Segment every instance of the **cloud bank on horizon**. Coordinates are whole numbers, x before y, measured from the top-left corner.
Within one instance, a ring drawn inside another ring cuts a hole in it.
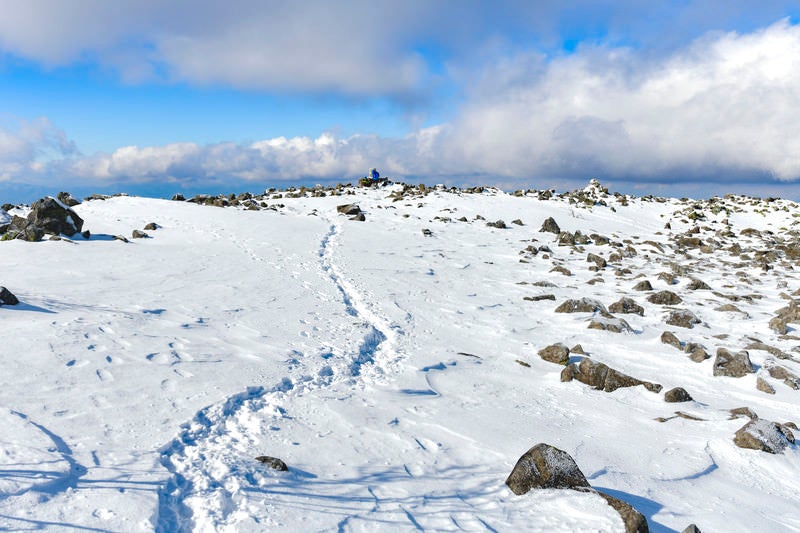
[[[578,2],[565,9],[555,2],[490,4],[482,2],[305,2],[297,5],[280,2],[139,2],[0,0],[0,76],[11,83],[25,83],[19,72],[33,70],[41,77],[67,72],[133,88],[172,87],[201,91],[220,86],[244,94],[289,94],[293,98],[315,100],[335,98],[355,107],[376,98],[387,102],[398,116],[436,116],[440,120],[409,120],[407,133],[393,136],[364,130],[342,136],[340,122],[303,135],[244,141],[225,139],[207,143],[183,139],[164,144],[134,144],[83,154],[70,117],[56,123],[47,116],[19,116],[12,101],[0,102],[0,183],[135,183],[270,182],[306,180],[350,180],[377,165],[385,175],[460,183],[534,184],[543,180],[601,178],[637,182],[794,183],[800,177],[800,29],[782,3],[763,3],[755,13],[743,2],[680,2],[645,8],[639,2]],[[58,99],[58,83],[53,81],[52,97]]]

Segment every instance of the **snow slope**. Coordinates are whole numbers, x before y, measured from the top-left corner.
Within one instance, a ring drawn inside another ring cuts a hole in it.
[[[354,195],[268,199],[277,209],[253,211],[131,197],[85,202],[75,208],[93,234],[90,240],[0,243],[0,283],[20,297],[21,305],[0,307],[0,341],[4,362],[0,411],[4,429],[0,451],[0,528],[18,530],[159,531],[444,531],[620,531],[620,516],[597,495],[551,490],[516,497],[503,483],[518,457],[537,442],[552,444],[572,455],[592,485],[633,505],[647,517],[652,531],[679,531],[693,521],[704,531],[800,531],[800,452],[794,445],[777,455],[737,447],[731,438],[747,419],[730,419],[729,409],[747,406],[767,420],[799,422],[800,392],[766,375],[776,394],[756,390],[756,373],[740,378],[712,376],[713,354],[719,346],[738,352],[756,339],[792,355],[800,337],[776,334],[767,324],[800,282],[792,264],[774,264],[766,272],[724,251],[673,253],[670,236],[700,225],[707,240],[729,226],[743,248],[769,249],[770,233],[739,235],[745,227],[789,237],[798,207],[788,202],[753,202],[739,197],[698,224],[691,219],[692,201],[608,198],[604,206],[487,191],[477,194],[439,190],[394,201],[386,196],[394,189],[354,189]],[[689,390],[694,402],[673,404],[640,386],[602,393],[576,381],[561,383],[559,366],[539,359],[537,351],[556,342],[582,345],[592,358],[640,379]],[[590,313],[555,314],[559,302],[587,296],[607,305],[627,295],[645,308],[644,316],[622,315],[634,331],[621,334],[587,328]],[[537,231],[551,215],[565,231],[601,234],[638,252],[597,272],[589,270],[588,252],[610,257],[611,245],[557,246],[554,234]],[[646,277],[657,290],[672,289],[703,322],[691,330],[664,324],[669,307],[650,303],[631,287]],[[659,339],[669,329],[683,341],[702,343],[712,357],[699,364]],[[153,221],[161,228],[127,244],[111,239]],[[336,213],[336,205],[356,201],[366,213],[366,223]],[[274,472],[253,459],[260,454],[282,458],[290,471]],[[769,352],[750,349],[750,357],[762,377]],[[670,285],[658,274],[690,268]],[[713,290],[690,290],[691,277],[702,278]],[[489,227],[478,216],[507,222],[506,230]],[[800,375],[798,360],[779,360],[781,365]],[[530,244],[552,251],[520,255]],[[523,297],[552,294],[556,300],[526,301]],[[703,420],[670,418],[678,410]],[[741,312],[715,310],[733,301]],[[570,277],[551,270],[559,265],[571,270]]]

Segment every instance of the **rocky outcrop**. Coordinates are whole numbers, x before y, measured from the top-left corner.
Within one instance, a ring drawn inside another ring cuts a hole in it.
[[[568,382],[575,379],[598,390],[602,390],[606,392],[611,392],[620,388],[630,387],[639,385],[643,386],[652,392],[660,392],[663,387],[659,384],[651,383],[629,376],[609,367],[602,363],[584,357],[580,362],[576,364],[569,365],[561,372],[561,382]]]
[[[713,367],[713,375],[739,378],[751,373],[755,372],[749,357],[749,354],[745,349],[735,354],[724,348],[718,348]]]
[[[542,232],[546,232],[553,233],[557,235],[561,232],[560,228],[556,222],[551,216],[543,222],[542,226],[539,231]]]
[[[26,219],[15,215],[6,229],[3,239],[18,239],[33,242],[40,241],[45,234],[72,236],[77,233],[81,232],[84,221],[70,207],[51,197],[47,197],[36,201],[32,206],[29,214]]]

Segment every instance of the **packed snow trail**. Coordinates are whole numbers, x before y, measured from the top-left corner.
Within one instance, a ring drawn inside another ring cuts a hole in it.
[[[291,378],[285,377],[280,384],[270,388],[254,387],[200,411],[193,420],[182,428],[180,435],[162,450],[161,464],[171,473],[171,477],[159,492],[159,505],[156,528],[158,532],[212,530],[228,527],[237,528],[236,523],[250,518],[246,493],[249,487],[241,486],[241,479],[253,480],[259,469],[249,454],[254,446],[253,434],[268,420],[277,421],[287,415],[282,405],[296,387]],[[298,393],[313,393],[334,383],[365,375],[376,377],[383,375],[387,368],[382,365],[396,362],[397,337],[401,332],[375,313],[364,297],[338,268],[334,260],[334,254],[341,225],[334,221],[319,243],[320,270],[327,275],[341,296],[345,312],[360,323],[359,328],[363,333],[357,346],[334,347],[340,355],[325,361],[339,367],[338,374],[327,365],[316,370],[316,377],[298,382]]]

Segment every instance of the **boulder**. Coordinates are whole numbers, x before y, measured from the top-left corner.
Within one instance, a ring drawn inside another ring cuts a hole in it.
[[[698,363],[702,362],[711,357],[706,351],[702,345],[695,343],[691,342],[685,344],[684,351],[685,353],[689,354],[689,358],[694,362]]]
[[[33,203],[31,212],[28,216],[28,220],[32,225],[42,228],[45,233],[49,233],[57,235],[63,234],[69,236],[81,232],[83,224],[83,220],[70,208],[62,204],[54,198],[48,197],[39,200]]]
[[[146,231],[154,231],[160,228],[162,226],[160,226],[154,222],[152,222],[145,225],[143,229]]]
[[[612,313],[633,314],[644,315],[644,308],[636,303],[632,298],[624,297],[609,306],[609,311]]]
[[[688,310],[674,310],[666,317],[666,324],[673,325],[690,329],[701,322],[694,313]]]
[[[494,222],[487,222],[485,226],[492,227],[499,229],[506,229],[507,227],[504,221],[502,220],[498,220]]]
[[[755,419],[750,421],[736,432],[734,438],[734,443],[741,448],[754,449],[774,454],[780,453],[790,444],[794,444],[795,440],[793,434],[789,428],[783,425],[764,419]]]
[[[353,216],[358,215],[361,211],[360,207],[356,204],[344,204],[336,206],[337,212],[344,215]]]
[[[556,222],[551,216],[543,222],[540,232],[548,232],[553,233],[557,235],[561,232],[560,228]]]
[[[177,193],[173,195],[171,199],[173,201],[184,201],[186,200],[184,196],[185,195],[179,194],[181,193]]]
[[[695,278],[686,286],[690,290],[711,290],[711,287],[700,279]]]
[[[548,489],[558,489],[587,488],[591,486],[571,456],[567,453],[559,449],[544,443],[539,443],[522,455],[504,483],[517,495],[523,495],[535,488]]]
[[[664,331],[661,336],[661,341],[663,344],[667,344],[672,346],[680,350],[684,349],[683,348],[681,343],[677,336],[673,333],[668,331]]]
[[[633,332],[633,330],[625,320],[620,318],[606,317],[601,317],[591,320],[587,329],[592,329],[605,331],[609,331],[615,333],[626,333]]]
[[[576,379],[583,383],[594,387],[598,390],[602,390],[606,392],[611,392],[620,388],[642,385],[650,391],[656,393],[661,391],[662,387],[661,385],[640,380],[627,375],[613,369],[602,363],[594,361],[588,358],[584,358],[577,364],[568,365],[561,374],[561,381],[566,382]]]
[[[648,291],[653,290],[653,288],[651,284],[648,280],[643,280],[639,282],[633,287],[633,290],[640,291]]]
[[[260,462],[275,470],[280,471],[288,471],[288,468],[284,461],[281,460],[281,459],[269,456],[259,456],[254,459]]]
[[[762,376],[757,376],[756,386],[757,390],[773,395],[776,393],[774,387],[765,380]]]
[[[589,253],[586,260],[588,262],[594,263],[598,269],[606,268],[607,264],[605,259],[597,254]]]
[[[556,343],[545,348],[539,351],[538,354],[543,360],[560,365],[567,365],[569,362],[570,349],[565,345],[561,343]]]
[[[675,305],[681,303],[682,299],[678,295],[671,291],[663,290],[648,296],[647,300],[652,303],[662,305]]]
[[[68,207],[73,207],[81,203],[76,199],[68,192],[60,192],[57,194],[57,198],[60,202]]]
[[[625,527],[625,533],[649,533],[649,527],[646,518],[639,512],[629,504],[619,499],[599,491],[594,491],[599,495],[605,499],[611,507],[617,511],[622,519]]]
[[[701,531],[695,524],[691,524],[685,528],[681,533],[701,533]]]
[[[786,385],[796,390],[800,390],[800,377],[799,377],[786,368],[777,364],[774,359],[769,359],[765,360],[764,367],[772,378],[783,380]]]
[[[138,230],[133,230],[132,234],[132,238],[136,239],[143,238],[149,238],[148,234],[142,231]]]
[[[603,304],[596,300],[584,297],[580,299],[569,299],[565,301],[556,308],[554,312],[561,313],[572,313],[583,312],[592,313],[599,312],[602,314],[609,314]]]
[[[676,403],[692,401],[693,399],[686,390],[681,387],[676,387],[666,392],[664,398],[666,402],[671,403]]]
[[[14,294],[13,294],[5,287],[0,286],[0,305],[16,305],[20,302]]]
[[[749,354],[745,349],[735,354],[724,348],[718,348],[713,367],[713,375],[739,378],[755,371],[749,358]]]

